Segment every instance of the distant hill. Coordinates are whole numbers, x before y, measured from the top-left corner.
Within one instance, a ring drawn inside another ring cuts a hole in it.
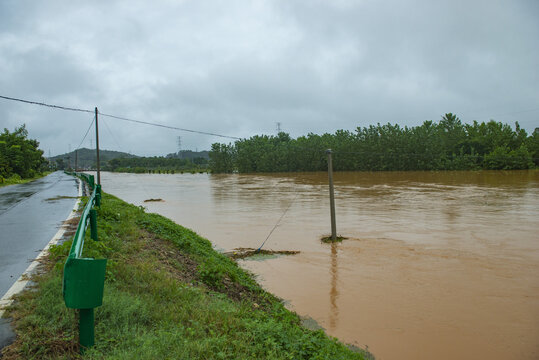
[[[61,170],[70,166],[73,168],[75,167],[75,161],[77,156],[77,163],[79,169],[93,169],[96,165],[96,153],[95,149],[82,148],[77,150],[78,155],[76,155],[74,151],[49,158],[51,162],[56,162]],[[137,158],[138,156],[122,152],[105,150],[100,150],[100,162],[103,166],[109,160],[117,158]]]

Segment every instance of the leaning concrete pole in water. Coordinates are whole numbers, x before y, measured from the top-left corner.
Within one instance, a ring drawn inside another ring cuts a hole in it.
[[[335,204],[334,193],[333,176],[332,155],[332,151],[333,150],[329,149],[325,151],[328,156],[328,171],[329,183],[330,203],[331,225],[331,238],[334,242],[336,239],[336,227]]]

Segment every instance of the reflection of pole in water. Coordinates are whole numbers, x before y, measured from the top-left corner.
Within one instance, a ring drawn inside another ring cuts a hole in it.
[[[329,327],[330,330],[334,330],[337,326],[339,311],[336,303],[339,293],[337,289],[338,273],[337,271],[338,269],[337,257],[338,253],[338,243],[331,243],[331,265],[330,269],[331,277],[330,302],[331,308],[330,310]]]

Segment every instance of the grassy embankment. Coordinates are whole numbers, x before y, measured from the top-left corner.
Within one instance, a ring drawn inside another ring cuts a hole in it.
[[[321,331],[312,331],[302,327],[297,315],[285,309],[278,299],[261,289],[249,274],[240,268],[235,262],[213,250],[209,241],[159,215],[146,213],[140,208],[126,203],[105,193],[102,206],[98,211],[99,242],[93,242],[87,234],[84,257],[109,258],[103,306],[96,309],[96,346],[85,353],[84,358],[95,359],[363,359],[367,355],[353,351]],[[22,293],[7,314],[13,318],[18,340],[4,351],[4,359],[23,358],[78,358],[78,347],[76,311],[65,308],[62,296],[62,269],[71,241],[53,248],[41,274],[35,277],[35,290]]]
[[[8,178],[4,178],[0,176],[0,187],[17,184],[21,184],[33,181],[46,176],[50,174],[52,172],[48,171],[47,172],[39,173],[33,177],[31,178],[22,179],[19,175],[15,174]]]

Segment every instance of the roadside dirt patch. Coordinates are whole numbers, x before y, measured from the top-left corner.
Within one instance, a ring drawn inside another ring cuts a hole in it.
[[[45,199],[44,201],[49,202],[55,202],[59,200],[68,199],[77,199],[80,197],[76,196],[55,196],[57,197],[53,197]]]
[[[145,251],[149,251],[156,256],[159,261],[163,266],[163,270],[168,272],[175,278],[182,282],[193,285],[202,286],[213,291],[225,294],[231,299],[238,302],[245,301],[253,302],[253,308],[270,308],[270,303],[267,298],[268,294],[255,292],[225,276],[222,280],[221,286],[213,286],[203,283],[197,269],[199,264],[187,255],[183,253],[169,241],[161,239],[153,234],[146,231],[141,239],[144,243],[143,247]]]
[[[76,217],[70,219],[65,221],[64,222],[62,226],[65,230],[63,237],[60,241],[64,241],[70,239],[76,232],[80,218],[80,213],[78,213]]]
[[[144,248],[154,254],[162,265],[164,270],[170,273],[175,278],[186,283],[193,283],[198,280],[197,263],[189,257],[180,252],[181,251],[168,241],[161,239],[146,231],[144,231],[141,240],[144,241]]]
[[[47,349],[45,353],[40,353],[40,358],[59,358],[61,353],[63,355],[69,354],[68,359],[83,359],[79,354],[79,345],[77,339],[66,333],[58,332],[54,338],[47,339],[46,343],[41,344],[42,349]],[[1,360],[19,360],[21,357],[17,349],[24,346],[23,342],[20,338],[16,338],[12,344],[4,348],[0,356]],[[65,340],[70,339],[72,340]]]

